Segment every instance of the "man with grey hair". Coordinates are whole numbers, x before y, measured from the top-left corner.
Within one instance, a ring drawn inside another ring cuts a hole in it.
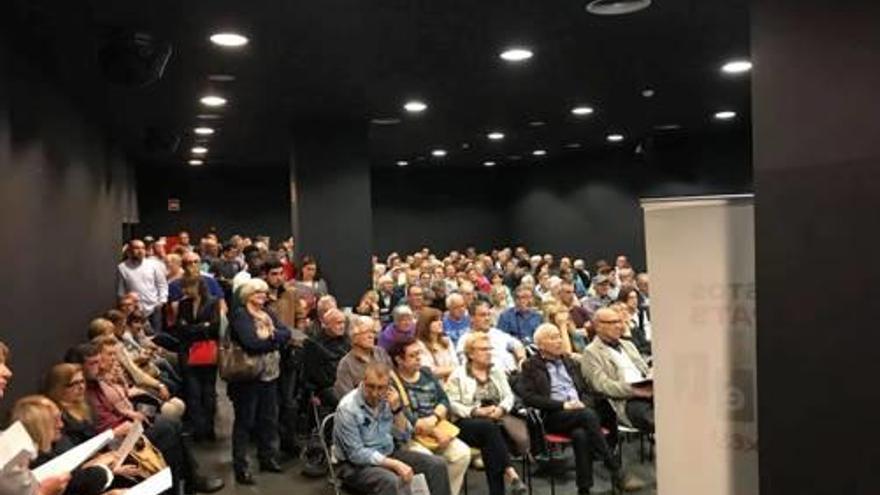
[[[379,319],[383,325],[390,323],[392,318],[391,315],[393,308],[397,306],[404,297],[404,288],[401,286],[396,287],[393,278],[390,274],[384,274],[378,278],[377,283],[376,291],[378,295]]]
[[[303,378],[306,388],[320,398],[323,404],[329,407],[335,407],[338,401],[338,397],[333,391],[338,363],[351,350],[351,344],[345,330],[346,317],[338,308],[331,308],[324,313],[321,319],[321,330],[318,335],[312,337],[307,340],[303,350],[304,361],[303,372]]]
[[[593,482],[593,458],[595,452],[609,470],[616,488],[626,491],[634,491],[644,487],[644,482],[625,475],[617,457],[613,452],[602,432],[603,424],[612,432],[616,432],[616,418],[613,411],[603,399],[594,398],[590,393],[579,366],[574,360],[563,354],[562,337],[560,330],[554,324],[544,323],[535,330],[534,339],[539,351],[524,362],[517,389],[525,405],[540,410],[544,418],[544,426],[547,432],[571,436],[576,468],[576,483],[579,495],[588,495]]]
[[[342,397],[357,386],[364,377],[364,371],[370,362],[379,362],[391,367],[392,363],[386,351],[375,344],[376,336],[376,329],[375,320],[366,316],[356,316],[352,318],[351,335],[351,349],[340,361],[337,367],[334,388],[337,397]]]
[[[464,297],[458,293],[453,293],[446,297],[446,313],[443,318],[443,328],[445,333],[451,340],[454,344],[457,343],[462,334],[466,332],[470,327],[471,323]]]
[[[378,345],[387,351],[397,342],[414,339],[416,330],[415,323],[415,316],[411,308],[406,305],[399,305],[392,311],[392,322],[383,329],[378,338]]]

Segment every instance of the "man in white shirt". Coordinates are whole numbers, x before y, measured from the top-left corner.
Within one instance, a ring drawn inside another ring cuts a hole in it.
[[[581,355],[581,369],[585,379],[595,391],[607,397],[621,422],[647,432],[654,432],[654,419],[653,386],[649,367],[631,342],[621,339],[624,324],[618,312],[607,307],[597,310],[593,320],[596,336]]]
[[[139,298],[140,310],[149,318],[153,331],[161,331],[162,313],[163,305],[168,301],[168,286],[166,278],[164,264],[152,258],[146,258],[146,248],[144,242],[139,239],[133,239],[129,244],[127,251],[127,259],[118,265],[117,272],[117,296],[121,297],[130,292],[135,292]]]
[[[483,332],[487,334],[492,348],[492,364],[508,374],[518,369],[525,358],[525,353],[522,343],[515,337],[497,328],[491,327],[491,313],[489,304],[483,301],[477,301],[472,305],[471,314],[471,328],[459,338],[456,348],[457,353],[461,359],[462,363],[466,362],[466,356],[464,350],[465,337],[474,332]]]

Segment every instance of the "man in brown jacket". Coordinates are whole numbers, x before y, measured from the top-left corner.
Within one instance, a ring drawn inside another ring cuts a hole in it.
[[[580,363],[583,376],[593,390],[607,397],[621,422],[647,432],[654,432],[654,415],[653,392],[650,369],[634,345],[629,341],[622,339],[623,323],[618,312],[608,308],[601,308],[594,315],[593,326],[596,330],[596,336],[582,354]]]

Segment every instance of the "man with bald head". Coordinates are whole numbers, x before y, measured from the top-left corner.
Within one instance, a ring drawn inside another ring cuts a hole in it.
[[[593,325],[596,335],[582,354],[580,363],[584,377],[594,390],[609,398],[612,406],[621,422],[647,432],[654,432],[654,424],[653,386],[649,379],[651,371],[637,349],[631,342],[621,339],[624,324],[618,312],[609,308],[601,308],[594,314]]]
[[[602,432],[603,424],[609,431],[616,432],[616,418],[613,411],[603,399],[592,396],[576,362],[563,354],[561,331],[554,324],[546,323],[536,328],[534,340],[539,352],[525,361],[517,388],[525,405],[539,409],[544,414],[544,426],[547,432],[571,436],[575,456],[576,472],[576,482],[579,495],[589,494],[593,481],[593,457],[596,453],[611,473],[616,488],[631,492],[643,487],[645,483],[625,475],[618,459],[614,454]]]
[[[307,339],[303,351],[304,360],[303,377],[307,390],[317,395],[325,406],[334,408],[339,400],[333,389],[336,378],[336,372],[339,362],[351,349],[351,343],[345,331],[346,319],[344,313],[337,308],[331,308],[325,312],[321,318],[321,326],[318,334]]]
[[[163,305],[168,301],[168,286],[165,274],[165,266],[160,262],[151,258],[146,258],[146,247],[143,241],[139,239],[134,239],[129,242],[126,254],[126,260],[119,264],[117,268],[117,297],[121,297],[130,292],[137,294],[141,311],[148,317],[154,331],[161,330]]]

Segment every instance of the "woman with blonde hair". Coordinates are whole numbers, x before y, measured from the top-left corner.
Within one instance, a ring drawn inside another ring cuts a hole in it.
[[[545,307],[546,317],[546,321],[555,325],[559,328],[562,337],[563,353],[568,356],[579,353],[589,342],[586,339],[586,332],[582,329],[578,329],[571,318],[570,310],[561,304],[553,304]],[[576,358],[578,356],[571,356]]]

